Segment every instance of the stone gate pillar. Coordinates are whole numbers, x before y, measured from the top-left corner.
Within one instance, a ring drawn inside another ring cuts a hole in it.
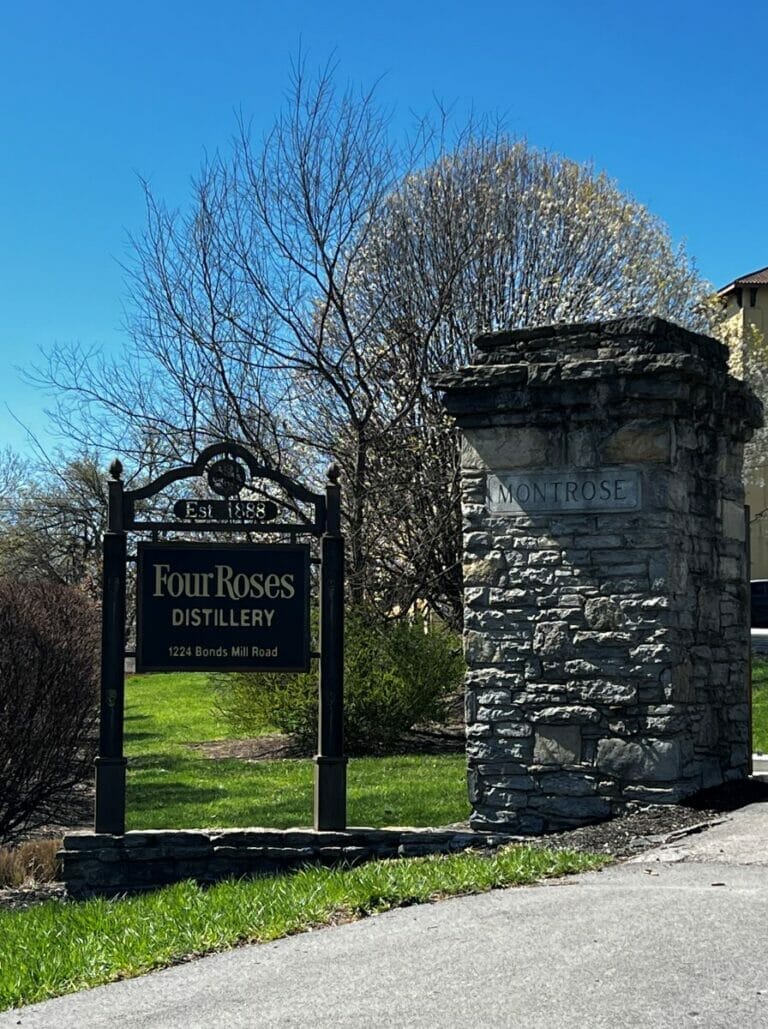
[[[727,374],[727,351],[720,343],[654,317],[506,332],[479,338],[472,364],[435,381],[462,433],[467,746],[473,826],[529,833],[581,824],[617,813],[630,801],[674,802],[702,788],[747,775],[750,767],[748,687],[749,628],[742,467],[743,444],[761,421],[761,407],[747,387]]]

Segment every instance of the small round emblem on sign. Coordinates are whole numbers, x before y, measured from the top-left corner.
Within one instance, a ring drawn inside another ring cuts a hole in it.
[[[222,496],[233,496],[238,494],[245,484],[246,480],[246,474],[244,468],[237,461],[227,458],[215,462],[208,470],[208,482],[212,491]]]

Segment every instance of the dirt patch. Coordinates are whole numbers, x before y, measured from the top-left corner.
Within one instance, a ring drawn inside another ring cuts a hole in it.
[[[210,760],[229,760],[234,759],[253,762],[306,757],[310,755],[296,743],[292,737],[280,734],[273,734],[254,738],[232,740],[210,741],[186,744],[188,748]]]
[[[299,744],[291,735],[271,734],[255,738],[204,742],[187,744],[189,748],[212,760],[238,759],[251,762],[312,757],[315,749]],[[466,745],[463,726],[427,726],[415,729],[403,735],[397,745],[380,751],[372,751],[373,756],[384,756],[388,754],[436,754],[463,753]]]

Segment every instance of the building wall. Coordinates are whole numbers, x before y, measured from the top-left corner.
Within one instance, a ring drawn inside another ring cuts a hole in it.
[[[750,509],[750,579],[768,579],[768,464],[761,474],[745,477],[745,501]],[[736,338],[749,338],[749,330],[757,330],[765,339],[768,334],[768,286],[756,287],[755,305],[751,305],[751,287],[742,288],[742,305],[738,303],[734,292],[729,295],[726,310],[726,331],[730,329]],[[731,363],[731,371],[737,375],[742,375],[742,365],[738,352]]]

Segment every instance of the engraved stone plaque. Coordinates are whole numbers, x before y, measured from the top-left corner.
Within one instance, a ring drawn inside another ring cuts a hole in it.
[[[639,509],[641,505],[641,488],[639,472],[631,469],[613,467],[590,470],[576,469],[542,470],[489,474],[487,478],[487,510],[494,515],[503,513],[526,515],[551,512],[564,513],[627,511]]]

